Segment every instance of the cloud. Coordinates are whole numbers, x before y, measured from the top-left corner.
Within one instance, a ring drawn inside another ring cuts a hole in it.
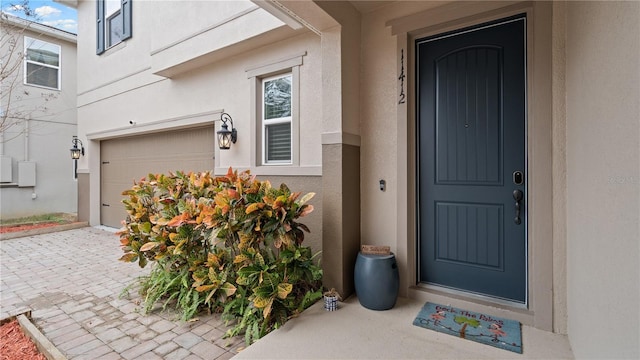
[[[4,12],[16,15],[15,13],[22,13],[25,11],[25,7],[21,5],[17,4],[15,5],[10,5],[4,8],[3,11]]]
[[[66,31],[75,32],[77,29],[77,24],[76,20],[70,19],[60,19],[62,20],[44,21],[43,20],[42,24],[58,28]]]
[[[10,5],[5,9],[8,11],[23,11],[24,9],[25,8],[21,5],[17,4],[18,5]]]
[[[61,10],[55,8],[50,6],[43,6],[39,7],[34,10],[37,15],[43,18],[46,18],[50,16],[55,16],[60,14]]]

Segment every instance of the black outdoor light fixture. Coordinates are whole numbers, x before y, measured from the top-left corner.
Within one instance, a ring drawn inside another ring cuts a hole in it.
[[[230,149],[231,143],[236,143],[237,139],[237,132],[236,128],[234,128],[232,119],[230,115],[226,113],[222,113],[220,120],[222,121],[221,130],[217,131],[219,149],[224,150]],[[231,122],[231,131],[228,128],[227,122]]]
[[[83,145],[80,139],[77,138],[77,136],[73,136],[72,142],[73,148],[70,149],[71,154],[71,158],[74,160],[78,160],[79,158],[85,154]],[[78,148],[78,143],[80,146],[80,148]]]

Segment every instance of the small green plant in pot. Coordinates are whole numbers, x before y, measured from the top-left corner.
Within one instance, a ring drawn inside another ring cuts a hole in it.
[[[142,268],[150,262],[154,265],[149,275],[141,280],[141,291],[145,301],[144,310],[149,311],[158,305],[175,307],[181,311],[185,321],[203,310],[222,312],[224,318],[236,324],[227,332],[229,336],[245,334],[247,345],[283,324],[322,297],[322,272],[309,247],[303,246],[304,234],[310,230],[297,219],[313,212],[313,206],[307,203],[315,194],[292,193],[286,185],[275,188],[267,181],[259,181],[247,171],[239,173],[230,169],[226,176],[214,177],[209,172],[150,175],[123,193],[126,197],[123,201],[128,215],[119,234],[123,252],[122,261],[137,262]]]

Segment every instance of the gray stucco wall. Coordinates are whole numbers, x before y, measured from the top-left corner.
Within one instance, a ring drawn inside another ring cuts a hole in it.
[[[74,163],[70,158],[71,139],[77,133],[76,100],[76,45],[74,36],[55,29],[37,25],[32,25],[26,30],[23,25],[9,26],[4,23],[0,31],[3,37],[0,52],[0,63],[12,65],[16,60],[19,64],[18,71],[8,73],[9,77],[3,80],[3,93],[0,106],[1,111],[10,116],[20,118],[15,126],[4,128],[0,137],[0,154],[11,161],[11,181],[3,183],[0,188],[0,217],[4,219],[58,212],[75,213],[77,208],[77,190],[74,175]],[[24,62],[18,56],[24,52],[24,36],[60,46],[59,90],[23,84]],[[35,186],[19,187],[20,174],[19,163],[24,161],[35,163]],[[7,47],[9,40],[16,41],[18,52],[10,53]]]

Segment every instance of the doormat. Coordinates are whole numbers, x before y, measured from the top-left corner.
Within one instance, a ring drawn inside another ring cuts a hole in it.
[[[413,325],[433,330],[511,351],[522,354],[521,324],[517,321],[502,318],[442,305],[427,302],[420,311],[413,322]]]

